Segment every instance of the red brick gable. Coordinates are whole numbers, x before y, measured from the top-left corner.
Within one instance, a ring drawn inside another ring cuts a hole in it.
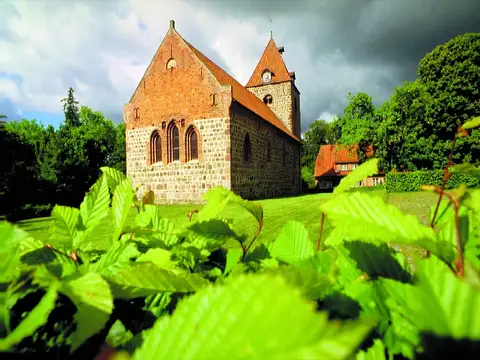
[[[263,85],[262,75],[265,69],[270,70],[273,74],[272,80],[269,84],[291,81],[292,79],[283,60],[283,58],[278,49],[277,45],[272,37],[268,43],[253,73],[246,86],[246,87],[250,87]]]
[[[178,117],[186,119],[187,124],[195,119],[204,118],[227,117],[233,99],[295,140],[300,141],[278,118],[268,106],[217,65],[180,36],[172,26],[167,33],[130,100],[124,109],[124,116],[127,124],[127,128],[150,125]],[[167,62],[172,58],[176,60],[176,67],[167,70]],[[216,94],[218,105],[212,106],[211,102],[212,94]]]
[[[174,29],[170,29],[167,33],[146,70],[131,99],[124,109],[124,114],[127,128],[150,126],[160,127],[164,121],[185,119],[186,125],[195,119],[228,117],[231,100],[231,89],[222,85],[192,51]],[[167,64],[170,59],[174,59],[176,63],[175,67],[167,69]],[[216,94],[217,105],[212,105],[212,94]]]

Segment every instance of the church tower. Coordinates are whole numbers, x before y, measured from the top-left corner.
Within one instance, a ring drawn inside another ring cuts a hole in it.
[[[270,107],[275,114],[295,136],[300,137],[301,128],[300,109],[300,93],[295,84],[295,72],[289,72],[283,60],[284,47],[277,47],[272,35],[253,73],[246,86],[247,89],[254,94]]]

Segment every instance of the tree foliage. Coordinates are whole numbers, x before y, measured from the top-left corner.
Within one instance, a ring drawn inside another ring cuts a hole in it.
[[[83,195],[100,175],[99,168],[103,166],[110,166],[125,173],[125,124],[116,125],[110,120],[105,118],[101,112],[95,111],[85,106],[78,107],[78,102],[74,97],[73,89],[70,89],[68,95],[64,102],[65,112],[65,121],[57,131],[50,125],[46,127],[35,120],[10,121],[4,125],[4,131],[0,131],[0,193],[1,215],[5,214],[12,220],[47,215],[55,202],[70,206],[76,206],[81,202]]]

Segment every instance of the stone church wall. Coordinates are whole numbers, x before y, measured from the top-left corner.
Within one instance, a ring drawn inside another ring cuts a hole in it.
[[[301,192],[300,171],[300,144],[284,133],[256,116],[248,110],[234,103],[232,107],[231,136],[232,164],[231,187],[234,192],[247,199],[257,199],[296,194]],[[247,133],[249,134],[251,146],[251,160],[249,164],[244,161],[244,140]],[[285,163],[283,163],[283,149],[285,145]],[[270,161],[268,154],[268,142],[270,142]]]
[[[185,162],[185,137],[186,127],[179,126],[180,136],[180,161],[158,163],[149,165],[149,141],[154,130],[162,130],[157,127],[153,126],[130,129],[126,131],[127,153],[127,174],[133,178],[134,186],[144,184],[137,195],[142,196],[146,190],[150,189],[155,192],[156,203],[200,203],[205,192],[212,187],[219,186],[230,188],[230,169],[229,154],[229,137],[225,134],[229,132],[229,118],[215,118],[211,119],[201,119],[193,121],[193,125],[199,130],[199,159]],[[164,131],[161,138],[167,135]]]

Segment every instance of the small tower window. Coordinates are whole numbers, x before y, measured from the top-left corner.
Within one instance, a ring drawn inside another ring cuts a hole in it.
[[[166,66],[167,70],[171,69],[175,67],[176,67],[176,60],[174,58],[170,58],[168,61]]]
[[[248,163],[250,163],[251,159],[251,145],[250,140],[248,132],[245,136],[244,143],[244,161]]]
[[[266,104],[272,104],[273,100],[273,99],[272,95],[268,94],[263,98],[263,102]]]
[[[211,106],[216,106],[218,103],[218,94],[211,94],[210,97],[211,102]]]
[[[266,152],[267,162],[270,163],[271,161],[271,145],[269,141],[267,143],[267,147]]]
[[[284,166],[286,162],[286,150],[285,143],[283,143],[282,146],[282,165]]]

